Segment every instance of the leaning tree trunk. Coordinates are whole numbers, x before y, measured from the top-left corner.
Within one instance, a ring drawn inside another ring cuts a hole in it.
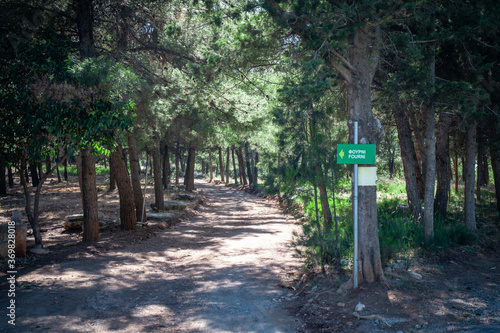
[[[139,162],[134,134],[129,134],[128,137],[129,155],[129,159],[131,179],[134,201],[136,217],[136,221],[146,221],[146,211],[143,215],[143,195],[140,182],[140,175]]]
[[[98,211],[97,198],[96,175],[95,166],[96,160],[92,153],[92,147],[81,148],[81,188],[83,212],[84,217],[83,222],[83,242],[95,242],[99,241],[99,232]]]
[[[397,129],[400,146],[400,148],[406,186],[406,190],[410,211],[415,219],[415,220],[419,220],[422,215],[422,210],[417,182],[415,163],[413,156],[413,151],[410,127],[404,109],[398,105],[393,111],[393,114]]]
[[[134,195],[131,182],[129,178],[121,145],[118,144],[113,152],[110,153],[110,167],[114,169],[119,195],[121,228],[125,230],[136,230],[136,215],[134,199]]]
[[[477,136],[477,124],[476,120],[470,120],[470,122],[467,126],[466,133],[466,156],[465,169],[464,202],[465,224],[467,229],[473,231],[477,229],[476,225],[475,210],[475,199],[474,195],[475,183],[475,162],[477,151],[476,134]]]
[[[116,178],[115,171],[112,165],[111,161],[111,157],[109,157],[110,175],[110,177],[109,190],[112,191],[116,189]]]
[[[160,143],[160,138],[159,134],[157,130],[155,130],[153,135],[154,135],[153,161],[154,184],[155,200],[155,206],[158,211],[164,210],[164,196],[162,180],[161,164]]]
[[[194,182],[195,158],[195,148],[191,146],[188,150],[188,156],[186,170],[185,179],[186,191],[192,192],[195,189]]]
[[[437,186],[434,206],[437,213],[443,216],[447,215],[447,211],[450,188],[450,174],[451,168],[449,148],[449,131],[451,120],[451,114],[447,112],[442,112],[439,116],[439,120],[437,125],[436,148],[436,168]]]

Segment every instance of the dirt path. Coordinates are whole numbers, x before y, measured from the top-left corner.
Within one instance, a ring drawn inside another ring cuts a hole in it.
[[[156,236],[145,241],[118,249],[96,250],[87,255],[54,262],[19,275],[16,297],[17,311],[16,332],[105,332],[109,331],[136,332],[294,332],[299,324],[278,300],[288,296],[288,290],[280,287],[280,283],[292,274],[301,263],[292,256],[293,251],[287,245],[297,227],[273,205],[262,199],[244,192],[200,182],[196,185],[208,201],[191,220],[183,222],[170,229],[159,231]],[[6,321],[2,320],[0,327],[5,327]]]

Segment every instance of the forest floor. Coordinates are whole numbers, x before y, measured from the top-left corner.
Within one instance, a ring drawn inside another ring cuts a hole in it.
[[[53,181],[45,185],[42,196],[40,221],[44,246],[51,252],[42,255],[32,254],[18,259],[16,279],[16,326],[9,325],[5,313],[0,316],[0,331],[13,332],[336,332],[500,332],[500,251],[497,236],[492,236],[492,242],[446,250],[387,266],[385,273],[390,289],[380,283],[337,295],[336,290],[347,277],[343,274],[323,275],[304,268],[304,260],[294,256],[295,251],[290,245],[294,232],[301,232],[299,222],[281,211],[275,201],[262,198],[232,187],[196,181],[198,200],[190,202],[187,210],[168,221],[149,221],[148,226],[134,231],[108,230],[102,232],[100,243],[81,244],[81,233],[63,231],[64,216],[81,212],[81,198],[76,181],[59,185]],[[107,219],[116,220],[120,217],[117,191],[108,192],[102,184],[99,193],[99,209]],[[24,201],[20,187],[15,187],[9,196],[0,198],[0,219],[8,220],[15,208],[24,213]],[[3,264],[0,274],[0,306],[6,310],[8,288],[6,268]],[[358,302],[367,307],[361,314],[369,319],[359,319],[352,314]],[[153,194],[150,188],[147,203],[153,202]]]

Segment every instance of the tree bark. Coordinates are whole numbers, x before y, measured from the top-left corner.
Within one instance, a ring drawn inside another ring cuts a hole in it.
[[[9,188],[15,187],[14,186],[14,178],[12,168],[10,165],[7,169],[8,171],[8,184]]]
[[[244,185],[248,185],[245,172],[245,164],[243,156],[242,148],[240,145],[237,151],[238,162],[239,166],[240,176],[241,183]]]
[[[160,143],[160,135],[156,129],[153,134],[154,139],[153,158],[154,185],[155,197],[155,206],[158,211],[161,211],[165,209],[164,202],[164,196],[162,180],[161,164]]]
[[[147,220],[146,216],[146,212],[143,214],[143,195],[140,182],[139,162],[134,134],[129,134],[128,137],[129,155],[129,159],[131,179],[134,201],[136,217],[136,221],[143,221],[143,222]]]
[[[32,186],[35,187],[37,187],[39,183],[39,180],[37,168],[37,164],[35,163],[30,163],[29,166],[30,171],[31,175]]]
[[[219,155],[219,164],[220,168],[221,182],[224,182],[225,180],[224,173],[223,160],[222,151],[221,147],[218,147]]]
[[[258,167],[257,165],[259,161],[259,155],[257,151],[255,149],[254,152],[254,157],[253,162],[254,160],[253,171],[254,183],[254,187],[257,187],[258,183]]]
[[[7,195],[7,189],[6,172],[6,168],[4,162],[0,161],[0,195]]]
[[[68,174],[67,169],[68,163],[67,159],[65,159],[64,166],[64,170],[63,174],[65,181],[68,181]]]
[[[253,185],[253,181],[251,163],[249,153],[249,145],[246,141],[244,146],[245,148],[245,155],[247,171],[248,178],[248,182],[251,188]]]
[[[112,191],[116,189],[116,178],[115,171],[112,165],[111,161],[111,157],[109,157],[109,160],[110,176],[109,191]]]
[[[79,48],[80,54],[82,58],[86,58],[93,57],[97,56],[97,51],[95,47],[93,35],[93,26],[94,16],[93,11],[94,7],[93,0],[75,0],[76,9],[77,17],[77,23],[79,42]]]
[[[235,184],[238,185],[238,172],[236,167],[235,158],[234,153],[235,155],[235,149],[234,146],[231,150],[232,155],[232,159],[234,174]]]
[[[96,173],[95,168],[95,158],[92,154],[92,147],[81,148],[81,184],[82,202],[84,219],[83,220],[83,242],[99,242],[99,237],[98,207],[97,200]]]
[[[166,189],[169,186],[171,173],[170,172],[170,157],[168,145],[164,145],[163,167],[163,185]]]
[[[179,185],[180,171],[179,167],[180,161],[180,153],[179,142],[176,143],[175,163],[175,168],[176,172],[175,177],[175,185],[177,186]]]
[[[477,150],[476,135],[477,137],[477,121],[471,119],[469,124],[467,125],[466,134],[466,151],[464,195],[465,193],[464,203],[465,223],[467,230],[476,231],[475,204],[474,187],[475,189],[475,165]]]
[[[230,174],[229,176],[230,170],[229,172],[230,166],[230,151],[229,147],[227,147],[226,152],[226,169],[225,167],[226,175],[226,187],[230,182]]]
[[[459,175],[458,172],[458,153],[455,153],[454,160],[454,166],[455,182],[454,186],[455,192],[455,194],[458,194]]]
[[[495,190],[497,205],[497,210],[500,214],[500,128],[499,123],[495,115],[492,115],[491,120],[489,123],[489,134],[491,143],[490,146],[490,155],[493,174]],[[499,112],[499,108],[496,104],[495,109],[497,115]]]
[[[393,115],[395,120],[397,129],[403,166],[407,197],[410,211],[415,219],[418,220],[422,217],[422,209],[417,182],[415,163],[415,159],[413,157],[413,143],[411,137],[411,131],[404,109],[400,107],[396,107],[393,111]]]
[[[185,179],[186,191],[192,192],[195,189],[194,182],[195,158],[195,148],[191,146],[188,150],[188,155],[186,171]]]
[[[119,143],[113,152],[110,153],[110,167],[114,169],[119,195],[121,228],[125,230],[136,230],[136,215],[134,199],[134,195],[131,182],[129,178],[121,145]]]
[[[373,54],[373,45],[365,31],[357,27],[352,36],[352,44],[349,50],[349,59],[352,65],[356,70],[350,72],[351,76],[346,78],[346,88],[348,111],[349,138],[351,143],[353,142],[353,125],[355,120],[359,122],[359,144],[379,143],[380,135],[380,129],[376,126],[377,120],[373,117],[371,105],[371,92],[370,87],[373,70],[370,56],[378,56]],[[359,283],[372,283],[384,277],[381,262],[378,231],[376,186],[360,186],[358,191],[359,213],[359,259],[358,263],[359,271]]]
[[[450,148],[449,141],[449,130],[451,122],[451,114],[445,111],[440,113],[437,126],[436,147],[436,170],[437,186],[434,207],[436,212],[444,217],[447,213],[448,202],[449,198],[448,196],[450,189],[450,174],[451,166],[449,148]]]
[[[210,176],[209,180],[209,184],[210,183],[213,181],[213,172],[212,155],[210,151],[209,153],[209,178]]]

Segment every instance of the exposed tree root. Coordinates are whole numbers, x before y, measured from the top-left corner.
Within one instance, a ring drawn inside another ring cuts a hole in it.
[[[378,320],[382,322],[388,326],[388,327],[392,327],[391,326],[387,321],[386,319],[379,315],[364,315],[366,316],[361,315],[357,312],[353,312],[353,315],[359,319],[374,320]]]

